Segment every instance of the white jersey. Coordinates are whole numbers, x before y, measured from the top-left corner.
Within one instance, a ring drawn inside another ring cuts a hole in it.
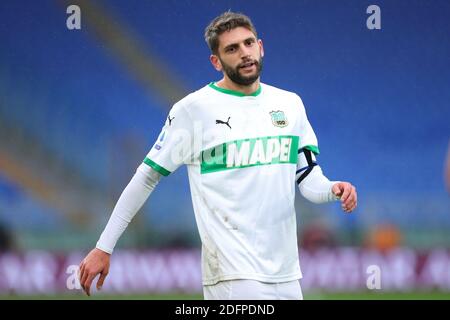
[[[158,139],[146,157],[144,162],[163,175],[167,176],[183,164],[187,164],[192,200],[197,224],[202,243],[202,272],[204,285],[211,285],[223,280],[250,279],[266,282],[284,282],[302,278],[298,257],[296,216],[294,206],[297,159],[298,150],[305,147],[318,154],[317,139],[307,118],[303,104],[298,95],[262,83],[257,91],[250,95],[217,87],[212,83],[185,97],[173,106]]]

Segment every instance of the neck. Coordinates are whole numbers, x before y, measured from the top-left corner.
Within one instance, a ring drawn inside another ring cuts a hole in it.
[[[216,83],[217,86],[222,88],[236,91],[241,92],[244,94],[249,95],[257,91],[260,85],[260,79],[258,78],[255,82],[250,85],[246,86],[237,84],[227,77],[225,76],[224,78]]]

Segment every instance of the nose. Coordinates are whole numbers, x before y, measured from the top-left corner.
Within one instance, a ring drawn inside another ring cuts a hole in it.
[[[248,49],[248,47],[244,45],[246,44],[241,44],[240,48],[241,58],[243,59],[252,57],[251,56],[251,52],[249,47]]]

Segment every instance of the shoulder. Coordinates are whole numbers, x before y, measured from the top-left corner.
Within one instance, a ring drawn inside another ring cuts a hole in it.
[[[193,105],[197,104],[210,96],[211,95],[211,91],[208,86],[208,85],[205,86],[197,90],[190,93],[176,103],[174,104],[173,108],[178,108],[176,109],[182,108],[186,110],[187,111],[189,111]]]
[[[190,93],[175,103],[174,103],[169,112],[169,117],[178,117],[178,119],[184,119],[190,121],[192,118],[191,114],[193,105],[204,99],[205,93],[205,87],[204,87]]]
[[[297,93],[283,89],[264,83],[261,83],[261,86],[262,90],[269,94],[274,95],[281,97],[287,98],[288,99],[301,100],[299,95]]]
[[[301,97],[300,99],[300,95],[294,92],[286,90],[270,85],[263,83],[261,83],[261,87],[263,91],[270,95],[275,96],[278,98],[287,99],[285,100],[291,101],[296,105],[301,108],[304,109],[303,103]]]

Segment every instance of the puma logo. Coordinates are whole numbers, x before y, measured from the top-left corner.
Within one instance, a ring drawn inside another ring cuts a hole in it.
[[[169,125],[170,127],[172,120],[176,117],[170,118],[170,115],[168,115],[168,118],[167,118],[169,122]]]
[[[226,122],[221,120],[216,120],[216,124],[223,124],[227,125],[231,130],[231,127],[229,123],[230,119],[230,117],[228,117],[228,120]]]

